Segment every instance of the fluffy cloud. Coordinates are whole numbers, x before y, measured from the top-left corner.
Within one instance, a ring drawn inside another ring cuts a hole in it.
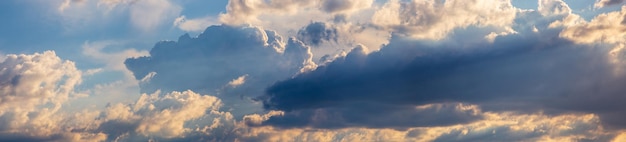
[[[81,71],[77,70],[73,62],[61,60],[53,51],[47,51],[46,52],[29,55],[22,54],[18,55],[12,54],[7,55],[5,60],[0,63],[0,136],[0,140],[11,140],[20,141],[24,140],[45,141],[98,141],[104,139],[104,134],[98,133],[91,133],[80,131],[86,127],[78,126],[73,126],[67,123],[62,123],[68,121],[74,121],[74,124],[80,124],[89,113],[81,113],[82,116],[71,116],[60,112],[62,105],[72,98],[77,97],[74,92],[74,87],[81,82]]]
[[[597,43],[626,43],[624,39],[626,36],[626,6],[622,6],[621,11],[612,12],[598,15],[597,17],[593,18],[590,22],[586,22],[569,26],[561,33],[561,37],[566,38],[578,43],[584,43],[588,44]]]
[[[605,126],[624,128],[624,123],[616,120],[626,115],[619,108],[625,107],[621,102],[626,99],[619,93],[626,91],[618,85],[626,82],[626,76],[622,74],[614,74],[613,70],[625,68],[620,64],[614,64],[610,62],[608,53],[614,50],[613,46],[590,46],[561,38],[559,28],[544,31],[540,34],[521,27],[520,33],[496,37],[493,43],[482,43],[459,45],[444,41],[435,43],[395,35],[387,45],[378,51],[366,54],[358,47],[342,58],[336,59],[332,62],[313,71],[301,74],[294,78],[279,82],[268,88],[266,95],[259,98],[267,109],[285,111],[284,119],[291,115],[301,116],[300,120],[309,120],[321,115],[336,119],[353,116],[377,118],[380,114],[374,113],[333,115],[332,112],[355,108],[351,111],[399,113],[408,114],[398,108],[411,107],[435,103],[458,102],[476,104],[487,111],[509,111],[530,112],[545,111],[551,114],[571,112],[593,113],[598,114]],[[372,127],[386,124],[377,122],[367,122],[355,126]],[[299,115],[317,109],[325,110],[322,114],[310,115]],[[281,125],[290,125],[294,120],[284,120]],[[545,25],[536,25],[544,29],[551,22],[546,22]],[[358,104],[365,104],[378,107],[368,108]],[[346,121],[343,125],[350,126],[350,121]],[[416,124],[408,122],[404,125]],[[388,127],[395,127],[389,123]]]
[[[213,96],[203,95],[197,94],[191,91],[186,91],[182,92],[174,92],[162,95],[158,92],[150,95],[144,94],[134,103],[129,105],[117,104],[109,106],[102,114],[100,118],[103,122],[98,129],[110,134],[108,139],[128,139],[132,140],[138,136],[167,138],[165,139],[183,137],[194,131],[200,130],[209,131],[227,123],[233,119],[229,113],[219,112],[218,109],[222,105],[220,100]]]
[[[465,28],[469,26],[488,27],[495,27],[501,30],[506,30],[513,21],[517,10],[511,5],[510,1],[504,0],[486,0],[464,1],[438,1],[434,0],[422,1],[413,0],[409,1],[390,0],[380,9],[376,11],[372,18],[372,23],[383,28],[386,28],[398,33],[408,35],[415,38],[426,39],[441,39],[447,36],[453,29],[460,28]]]
[[[262,94],[264,88],[277,80],[290,77],[303,70],[311,69],[316,66],[311,59],[311,54],[308,47],[296,39],[292,38],[285,42],[283,38],[272,31],[250,26],[232,26],[223,25],[208,27],[203,34],[193,38],[188,35],[181,36],[178,41],[166,41],[158,43],[150,52],[151,56],[127,59],[125,63],[137,79],[142,79],[151,72],[156,73],[149,81],[141,85],[142,92],[152,92],[158,89],[165,91],[184,91],[189,89],[198,92],[215,94],[225,101],[226,107],[230,108],[235,102],[246,103],[250,100],[241,100],[246,96],[256,96]],[[234,79],[246,74],[245,82],[234,88],[224,88]],[[258,109],[250,108],[242,111],[253,111]]]

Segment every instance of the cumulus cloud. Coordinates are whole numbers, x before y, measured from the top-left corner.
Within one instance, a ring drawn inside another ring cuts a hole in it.
[[[310,1],[232,0],[219,20],[228,25],[212,25],[195,38],[185,34],[176,41],[158,42],[150,52],[131,50],[115,53],[105,52],[108,42],[85,42],[82,53],[105,66],[81,73],[72,62],[60,60],[52,51],[30,55],[9,55],[0,59],[0,141],[299,141],[622,141],[625,136],[623,119],[626,115],[622,85],[626,82],[624,58],[626,45],[623,37],[625,10],[601,14],[589,21],[573,13],[563,0],[539,0],[537,10],[522,10],[515,8],[507,0],[443,1],[392,0],[372,6],[374,0],[320,0]],[[189,19],[177,15],[180,11],[172,1],[162,0],[153,1],[119,0],[83,1],[67,0],[58,11],[66,13],[97,2],[97,10],[112,11],[118,9],[127,9],[136,26],[157,27],[164,21],[171,21],[180,30],[197,32],[212,24],[210,18]],[[100,74],[104,71],[125,71],[122,60],[135,79],[96,85],[93,90],[75,93],[74,89],[85,75]],[[94,108],[73,112],[62,109],[74,98],[87,96],[78,102],[112,102],[104,108]],[[142,95],[119,91],[120,83],[140,84]],[[277,32],[260,27],[280,23],[273,27],[284,27],[291,38],[283,38]],[[101,99],[93,95],[108,93],[112,96],[128,95],[123,102]],[[302,14],[313,18],[292,23],[284,23],[283,16],[301,18]],[[313,53],[320,53],[322,66],[313,62]],[[616,1],[599,0],[604,6]],[[232,26],[250,22],[257,25]],[[143,16],[147,14],[164,15],[163,17]],[[329,53],[315,50],[338,50]]]
[[[496,27],[502,30],[506,29],[512,23],[516,13],[516,9],[511,5],[510,1],[504,0],[451,1],[415,1],[417,0],[406,1],[390,0],[380,9],[378,9],[372,18],[372,23],[383,28],[386,28],[398,33],[408,35],[415,38],[426,39],[441,39],[447,36],[453,29],[460,28],[464,28],[469,26],[488,27]]]
[[[62,122],[71,121],[75,121],[75,124],[80,124],[84,120],[82,116],[70,116],[60,112],[61,107],[72,98],[77,97],[74,91],[74,87],[81,83],[81,71],[77,70],[73,62],[59,59],[53,51],[46,51],[46,52],[29,55],[22,54],[18,55],[12,54],[6,55],[6,59],[0,63],[0,136],[0,140],[22,141],[26,140],[43,141],[99,141],[104,139],[104,134],[98,133],[92,133],[80,131],[86,127],[80,126],[75,126]],[[84,117],[90,114],[81,113]]]
[[[152,92],[159,89],[167,92],[172,91],[178,91],[191,90],[204,93],[215,94],[225,101],[226,107],[230,107],[236,102],[247,104],[244,96],[256,96],[262,94],[264,87],[268,86],[278,80],[290,77],[303,70],[311,69],[317,66],[312,62],[309,47],[292,37],[286,41],[275,32],[252,26],[234,26],[221,25],[208,27],[201,35],[193,38],[183,34],[177,41],[164,41],[156,44],[150,52],[150,56],[126,59],[125,63],[137,79],[141,79],[151,72],[156,72],[155,76],[151,77],[150,81],[140,85],[142,92]],[[235,88],[223,88],[233,80],[245,74],[245,84],[241,84]],[[258,109],[250,108],[242,111],[253,111]]]
[[[98,129],[110,134],[109,139],[122,139],[133,138],[124,135],[129,134],[140,136],[149,137],[173,138],[182,137],[196,130],[208,130],[216,128],[222,123],[227,124],[218,120],[223,119],[227,121],[232,121],[232,117],[229,113],[219,112],[218,109],[222,105],[220,100],[213,96],[201,95],[188,90],[183,92],[173,92],[163,95],[158,92],[150,95],[144,94],[134,103],[129,105],[121,104],[115,104],[110,106],[101,114],[100,118],[103,122]],[[190,125],[191,121],[195,122]]]
[[[571,13],[572,10],[571,9],[564,1],[560,0],[539,0],[538,7],[538,11],[543,15],[550,15],[567,14]]]
[[[619,108],[625,107],[621,103],[625,98],[619,93],[626,91],[617,85],[626,82],[624,74],[614,74],[612,70],[624,68],[622,64],[612,64],[608,59],[609,52],[613,50],[613,46],[591,46],[574,42],[560,36],[560,29],[547,30],[537,34],[530,26],[516,34],[497,36],[493,43],[482,43],[458,45],[451,42],[437,42],[417,40],[399,35],[393,37],[389,44],[377,51],[367,54],[356,48],[345,56],[309,72],[301,74],[292,79],[279,82],[268,88],[265,96],[260,97],[266,109],[285,111],[284,119],[291,115],[297,115],[303,120],[315,119],[315,115],[298,115],[321,108],[327,112],[355,109],[370,112],[381,111],[391,113],[401,110],[391,108],[411,107],[435,103],[458,102],[476,104],[489,111],[507,111],[530,112],[544,111],[554,115],[568,112],[597,113],[605,126],[624,128],[623,123],[615,120],[626,115]],[[339,119],[350,116],[369,117],[377,118],[378,114],[351,114],[345,113],[340,117],[331,113],[323,113],[331,119]],[[370,127],[385,123],[367,122],[355,126]],[[368,106],[387,106],[385,107],[366,108],[357,104],[368,104]],[[284,120],[283,125],[292,125],[293,120]],[[544,22],[543,29],[551,22]],[[354,124],[347,121],[344,125]],[[585,106],[578,105],[584,102]],[[396,125],[386,125],[392,127]]]
[[[561,37],[566,38],[578,43],[584,43],[588,44],[597,43],[626,43],[625,36],[626,38],[626,6],[622,6],[621,11],[611,12],[599,15],[594,18],[589,22],[586,22],[569,26],[561,33]]]

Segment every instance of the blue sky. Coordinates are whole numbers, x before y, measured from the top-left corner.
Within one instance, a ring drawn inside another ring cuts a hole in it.
[[[473,1],[427,0],[76,0],[0,0],[0,77],[0,141],[343,141],[626,141],[625,104],[626,84],[626,25],[626,3],[622,0],[479,0]]]

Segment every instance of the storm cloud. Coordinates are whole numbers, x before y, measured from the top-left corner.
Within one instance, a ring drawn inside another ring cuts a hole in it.
[[[622,94],[626,89],[622,84],[626,83],[626,74],[614,72],[625,67],[621,64],[615,64],[610,61],[612,46],[579,44],[560,37],[558,28],[538,34],[530,32],[500,36],[492,43],[487,42],[463,47],[453,44],[428,42],[393,36],[389,44],[378,51],[366,55],[360,47],[354,49],[344,57],[334,61],[313,71],[301,74],[297,77],[279,82],[268,88],[265,96],[260,97],[266,109],[286,111],[285,118],[276,117],[276,121],[283,120],[286,125],[294,122],[288,116],[297,116],[301,119],[310,119],[319,116],[313,115],[300,115],[313,110],[322,110],[329,112],[350,109],[354,112],[372,112],[383,111],[387,113],[402,112],[402,109],[389,109],[396,107],[413,107],[428,104],[458,102],[479,105],[484,111],[545,112],[549,114],[558,114],[573,112],[599,114],[602,121],[607,126],[624,128],[625,123],[616,120],[626,117],[626,113],[620,109],[626,107],[622,102],[626,99]],[[363,127],[397,126],[378,122],[368,122],[355,125]],[[384,116],[376,113],[349,114],[343,115],[378,118]],[[317,123],[309,123],[313,127],[326,127]],[[407,122],[402,125],[413,126],[417,123]],[[349,117],[343,116],[327,119],[344,119]],[[385,107],[363,107],[359,104]],[[333,117],[332,113],[319,115]],[[266,123],[276,123],[270,120]],[[419,119],[424,117],[413,117]]]

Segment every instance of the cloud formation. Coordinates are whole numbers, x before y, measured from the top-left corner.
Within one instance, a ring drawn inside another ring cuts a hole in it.
[[[62,122],[71,121],[78,121],[73,124],[80,124],[83,116],[69,116],[60,112],[62,106],[73,98],[80,97],[74,91],[74,87],[78,85],[82,81],[81,76],[82,73],[75,67],[74,62],[62,60],[52,51],[46,51],[46,52],[29,55],[22,54],[18,55],[12,54],[7,55],[5,60],[0,63],[0,136],[0,140],[10,140],[21,141],[25,140],[44,141],[98,141],[104,139],[104,135],[100,133],[90,133],[81,131],[84,127],[67,124]]]
[[[399,35],[392,37],[390,43],[378,51],[367,54],[360,48],[355,48],[344,57],[336,59],[332,62],[313,71],[301,74],[294,78],[279,82],[268,88],[265,96],[260,97],[266,109],[285,111],[285,115],[276,117],[275,121],[266,122],[279,126],[283,125],[300,126],[292,123],[296,120],[309,120],[324,116],[330,120],[356,116],[360,118],[377,118],[380,114],[372,113],[332,115],[336,111],[346,110],[367,112],[408,113],[396,108],[414,107],[428,104],[456,102],[475,104],[488,111],[546,112],[550,114],[558,114],[572,112],[597,114],[606,127],[624,128],[624,123],[616,120],[626,116],[619,108],[625,107],[621,101],[626,100],[620,93],[626,91],[618,85],[626,82],[626,76],[622,74],[614,74],[613,71],[625,68],[622,64],[612,64],[610,54],[615,48],[610,46],[579,44],[575,41],[560,37],[570,29],[548,28],[539,34],[529,30],[521,30],[516,34],[497,36],[492,43],[480,43],[461,46],[444,41],[433,43],[429,41],[417,40]],[[355,125],[362,127],[395,127],[396,125],[374,122],[368,122]],[[333,126],[355,126],[350,120]],[[314,123],[307,126],[324,128],[323,124]],[[312,110],[325,110],[320,113],[307,113]],[[549,23],[537,27],[547,28]],[[293,115],[299,119],[288,119]],[[408,126],[416,123],[402,123]],[[602,14],[598,19],[605,19]],[[457,121],[458,124],[467,121]],[[363,105],[376,107],[368,108]],[[588,104],[581,107],[581,103]]]
[[[147,137],[158,137],[167,139],[183,137],[194,131],[200,130],[208,132],[227,123],[222,121],[232,121],[232,117],[229,113],[219,112],[218,109],[222,105],[220,100],[213,96],[201,95],[188,90],[183,92],[173,92],[163,95],[158,92],[150,95],[144,94],[134,103],[129,105],[121,104],[115,104],[108,107],[99,117],[103,122],[98,129],[103,131],[109,134],[109,139],[127,139],[131,140],[135,137],[130,137],[127,135],[133,135]]]
[[[308,45],[312,45],[316,46],[319,45],[324,42],[337,42],[338,38],[338,32],[336,28],[331,25],[321,22],[313,22],[308,25],[302,29],[299,30],[297,38],[301,41]]]
[[[301,71],[314,68],[316,64],[312,62],[309,47],[292,37],[286,41],[275,32],[251,26],[235,26],[219,25],[209,27],[201,34],[193,38],[188,35],[183,35],[176,41],[164,41],[156,44],[150,52],[150,56],[129,59],[125,60],[126,67],[133,72],[136,79],[141,79],[152,72],[156,74],[147,82],[140,84],[141,90],[146,93],[153,92],[159,89],[166,92],[192,90],[196,92],[215,94],[225,101],[227,107],[229,108],[237,102],[243,103],[249,101],[248,99],[241,99],[262,94],[264,87],[268,86],[278,80],[290,77]],[[240,83],[231,81],[244,75]],[[234,82],[236,87],[223,88]],[[249,108],[241,111],[253,111],[259,109]]]
[[[505,32],[515,18],[516,10],[508,0],[486,0],[464,1],[424,1],[412,0],[408,1],[390,0],[384,4],[384,6],[376,11],[372,18],[372,23],[377,26],[388,29],[397,33],[407,35],[414,38],[427,39],[441,39],[447,36],[453,29],[460,28],[465,28],[469,26],[488,27],[498,28]]]

